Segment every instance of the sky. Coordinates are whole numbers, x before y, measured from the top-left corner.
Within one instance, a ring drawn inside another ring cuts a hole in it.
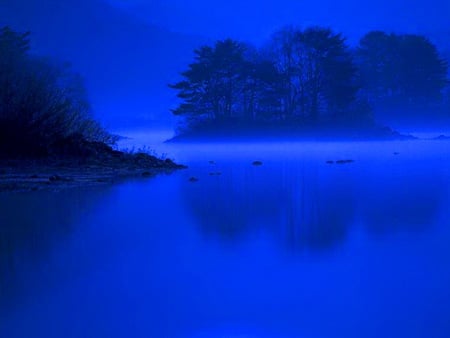
[[[438,35],[450,32],[450,0],[370,0],[366,1],[344,0],[339,1],[329,0],[273,0],[269,1],[253,0],[220,0],[216,1],[194,0],[106,0],[114,5],[126,9],[132,13],[159,26],[176,31],[196,35],[205,35],[212,38],[221,38],[229,36],[255,42],[262,41],[268,37],[272,31],[285,25],[292,24],[301,26],[318,25],[330,26],[345,33],[352,39],[356,39],[369,30],[378,29],[415,33],[424,32]]]
[[[95,113],[104,122],[111,125],[144,120],[174,122],[169,110],[177,105],[176,94],[166,85],[179,80],[179,74],[193,58],[193,49],[214,39],[231,37],[260,45],[266,41],[275,30],[287,25],[303,26],[318,25],[331,27],[347,36],[351,44],[355,45],[360,37],[368,31],[376,29],[400,32],[421,33],[430,37],[446,55],[450,55],[450,0],[370,0],[366,1],[344,0],[338,2],[331,0],[219,0],[215,1],[195,0],[0,0],[0,25],[7,24],[18,30],[31,30],[33,50],[40,54],[71,63],[74,69],[84,77]]]

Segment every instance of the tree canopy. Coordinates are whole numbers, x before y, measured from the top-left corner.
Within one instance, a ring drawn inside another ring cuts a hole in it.
[[[317,123],[324,121],[369,121],[372,113],[381,103],[394,102],[406,105],[428,102],[444,104],[446,87],[448,91],[448,63],[425,36],[389,34],[377,31],[371,32],[363,37],[356,49],[349,46],[344,36],[328,28],[316,27],[302,29],[287,27],[274,33],[270,41],[261,48],[230,39],[219,41],[210,46],[204,46],[196,50],[194,62],[181,75],[183,80],[169,86],[177,91],[180,104],[172,113],[187,117],[188,121],[198,123],[206,121],[264,121],[272,123],[286,121],[292,124]]]
[[[52,152],[56,144],[62,140],[75,136],[90,141],[110,141],[110,136],[93,119],[82,80],[78,74],[72,72],[68,66],[53,62],[46,58],[36,56],[30,53],[30,34],[16,32],[8,27],[0,28],[0,154],[4,153],[24,155],[46,155]]]
[[[310,118],[317,121],[321,115],[329,116],[341,113],[352,103],[358,90],[355,80],[356,69],[353,63],[351,52],[341,34],[334,33],[331,29],[316,27],[303,30],[299,30],[292,28],[286,28],[274,34],[269,49],[283,80],[283,107],[286,117],[293,117]]]
[[[369,98],[373,102],[400,102],[412,104],[441,100],[443,92],[448,83],[448,62],[441,57],[436,47],[426,37],[418,35],[408,35],[389,34],[379,31],[367,33],[360,41],[357,52],[357,57],[361,72],[363,85]]]
[[[177,91],[181,103],[172,113],[187,116],[189,120],[204,121],[238,120],[243,121],[316,121],[334,118],[345,115],[355,101],[358,90],[356,83],[356,70],[350,49],[341,34],[335,33],[330,29],[317,27],[302,30],[289,27],[275,33],[270,41],[264,48],[258,49],[250,45],[229,39],[217,42],[212,46],[204,46],[196,50],[194,62],[188,66],[188,70],[182,73],[183,80],[169,86]]]

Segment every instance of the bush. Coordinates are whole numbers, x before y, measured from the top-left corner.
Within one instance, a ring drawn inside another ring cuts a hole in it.
[[[75,135],[86,141],[112,143],[114,139],[92,118],[91,109],[80,76],[72,72],[68,66],[57,64],[47,59],[29,54],[29,33],[16,33],[6,26],[0,30],[0,156],[48,156],[55,153],[58,145],[68,139],[72,139]]]

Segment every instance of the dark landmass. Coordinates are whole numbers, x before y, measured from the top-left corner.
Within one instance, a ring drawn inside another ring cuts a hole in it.
[[[31,52],[31,43],[28,32],[18,32],[8,27],[2,27],[0,31],[0,191],[25,191],[47,189],[55,190],[72,187],[110,183],[125,177],[137,176],[142,177],[150,177],[159,172],[169,172],[183,167],[170,160],[159,159],[144,152],[133,153],[114,150],[112,147],[120,138],[108,132],[94,117],[85,86],[80,76],[69,67],[61,67],[59,62],[38,56]]]
[[[108,145],[97,142],[84,142],[76,146],[69,145],[64,149],[65,153],[61,153],[55,156],[38,159],[0,158],[0,192],[11,192],[49,190],[59,190],[69,188],[111,184],[127,178],[148,178],[160,173],[170,173],[178,169],[183,169],[187,167],[175,163],[169,159],[162,159],[143,153],[128,153],[115,150]]]
[[[179,118],[183,130],[175,140],[264,138],[323,140],[412,139],[380,125],[394,126],[388,121],[417,120],[419,125],[428,121],[447,120],[450,100],[448,73],[449,67],[448,61],[425,35],[387,33],[382,31],[372,31],[363,36],[356,47],[350,45],[344,35],[329,28],[316,26],[307,28],[286,27],[276,32],[262,49],[245,42],[231,39],[219,40],[214,43],[197,48],[193,60],[180,75],[180,81],[168,85],[178,93],[179,105],[171,112]]]
[[[440,136],[430,139],[433,140],[446,140],[444,141],[450,140],[450,136],[444,135],[438,135]]]
[[[262,124],[258,126],[220,125],[210,125],[184,132],[165,142],[185,142],[208,141],[212,142],[217,141],[234,141],[239,142],[247,140],[281,141],[286,140],[313,141],[331,141],[335,140],[350,141],[393,140],[412,140],[417,138],[411,135],[405,135],[393,130],[389,127],[369,126],[346,126],[338,127],[331,125],[308,126],[270,125]]]

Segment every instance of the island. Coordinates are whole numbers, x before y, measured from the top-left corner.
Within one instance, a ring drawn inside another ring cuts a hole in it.
[[[411,135],[402,135],[389,127],[387,121],[416,118],[423,120],[448,120],[448,62],[428,38],[421,35],[388,33],[380,31],[372,31],[363,36],[357,46],[350,45],[345,37],[330,28],[312,27],[302,29],[290,26],[275,32],[270,40],[259,46],[231,39],[220,40],[210,45],[202,46],[194,51],[194,60],[181,75],[181,81],[168,85],[177,92],[178,105],[172,112],[179,120],[178,134],[170,142],[258,139],[271,140],[299,139],[304,140],[394,140],[413,139]]]

